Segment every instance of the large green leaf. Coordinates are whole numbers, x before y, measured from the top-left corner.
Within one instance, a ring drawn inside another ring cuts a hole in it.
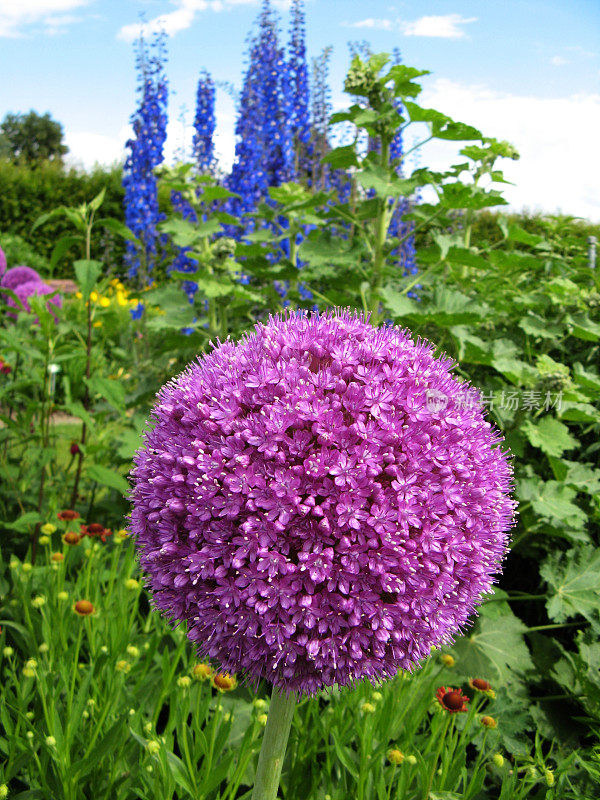
[[[123,476],[111,469],[95,464],[87,465],[86,471],[89,478],[106,487],[115,489],[125,496],[129,494],[130,488],[129,484]]]
[[[88,300],[90,294],[102,272],[102,263],[94,260],[83,259],[74,262],[74,266],[77,282],[84,300]]]
[[[550,456],[560,457],[565,451],[575,448],[580,443],[569,432],[568,427],[554,417],[548,415],[543,417],[539,423],[535,424],[529,419],[525,420],[521,428],[532,445],[540,449],[545,453]]]
[[[599,620],[600,613],[600,549],[588,546],[570,549],[567,553],[551,553],[540,568],[540,574],[548,585],[550,595],[547,604],[547,611],[551,619],[561,622],[570,617],[580,615],[591,621]]]
[[[515,681],[518,675],[533,667],[528,648],[523,637],[526,627],[512,612],[506,602],[494,602],[483,605],[478,620],[469,634],[458,639],[452,648],[457,657],[457,665],[463,675],[483,678],[493,683],[507,684]]]

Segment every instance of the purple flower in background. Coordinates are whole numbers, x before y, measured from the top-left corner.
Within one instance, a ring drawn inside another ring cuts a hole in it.
[[[7,264],[6,256],[5,256],[4,252],[0,246],[0,279],[1,279],[6,270]]]
[[[512,473],[508,455],[498,446],[503,437],[486,421],[479,391],[451,375],[452,360],[433,356],[433,347],[396,327],[373,328],[360,314],[334,311],[322,315],[296,311],[269,320],[236,344],[226,341],[161,389],[153,412],[154,424],[134,460],[132,527],[156,606],[172,620],[184,620],[200,656],[215,659],[225,671],[243,673],[254,682],[264,678],[283,690],[310,693],[334,684],[346,685],[360,678],[387,679],[428,655],[432,647],[453,641],[494,581],[506,552],[515,506],[510,496]]]
[[[42,283],[42,280],[39,274],[33,269],[27,266],[16,266],[8,270],[0,279],[0,285],[4,288],[10,289],[14,291],[18,285],[33,282]]]
[[[52,293],[54,289],[38,280],[33,280],[20,283],[12,289],[27,312],[32,311],[28,300],[34,296],[43,296]],[[62,307],[62,301],[59,295],[55,295],[54,297],[50,298],[46,306],[52,315],[56,323],[57,317],[54,311]],[[13,297],[7,297],[7,305],[11,308],[21,310]],[[15,317],[16,315],[9,313],[9,316]]]

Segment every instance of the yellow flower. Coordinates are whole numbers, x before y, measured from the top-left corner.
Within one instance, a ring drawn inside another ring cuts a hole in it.
[[[127,530],[125,529],[121,529],[116,532],[115,536],[115,540],[117,540],[121,542],[128,538],[129,535]]]
[[[99,298],[99,297],[98,293],[95,290],[90,293],[90,298],[93,302],[97,302]]]
[[[492,729],[496,728],[498,724],[496,719],[490,716],[486,715],[481,717],[481,724],[488,728]]]
[[[45,523],[45,524],[41,526],[41,533],[47,536],[51,535],[57,530],[56,526],[51,523]]]
[[[116,296],[117,298],[118,305],[124,307],[122,306],[127,306],[127,298],[125,294],[121,291],[118,291]]]
[[[93,322],[93,326],[94,328],[98,328],[102,327],[103,323],[101,320],[100,320]]]
[[[116,670],[120,672],[127,673],[130,671],[131,667],[130,663],[128,661],[124,660],[119,660],[116,664],[115,666]]]
[[[394,765],[398,765],[402,764],[405,759],[404,754],[400,750],[396,748],[391,748],[393,749],[388,750],[387,755],[388,760]]]
[[[206,680],[211,679],[213,675],[213,671],[209,664],[203,663],[199,663],[194,666],[192,670],[193,677],[198,680],[202,681]]]
[[[82,294],[79,290],[75,295],[77,299],[81,300],[82,298]]]
[[[100,298],[100,305],[105,308],[110,306],[110,299],[104,296]]]

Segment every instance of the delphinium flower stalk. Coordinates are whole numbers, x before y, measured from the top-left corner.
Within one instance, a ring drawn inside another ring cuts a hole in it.
[[[163,148],[166,137],[168,88],[164,68],[166,58],[163,33],[155,38],[150,52],[142,37],[138,45],[137,64],[139,75],[138,91],[140,95],[140,104],[131,121],[135,136],[125,144],[129,151],[125,162],[123,182],[124,189],[125,221],[141,243],[139,247],[128,241],[127,245],[126,260],[131,278],[139,274],[143,284],[156,259],[158,234],[156,228],[159,218],[157,182],[154,170],[163,160]]]
[[[305,14],[302,0],[293,0],[290,11],[290,34],[288,48],[288,81],[287,85],[291,132],[294,152],[293,176],[296,181],[300,172],[305,170],[307,153],[306,148],[310,138],[309,77],[306,55],[305,30]]]
[[[133,473],[132,529],[156,607],[174,621],[183,621],[201,659],[210,659],[254,684],[265,678],[273,685],[273,695],[256,779],[255,800],[273,800],[296,697],[366,678],[375,682],[414,668],[435,647],[449,643],[460,633],[500,569],[514,515],[509,456],[500,448],[501,435],[487,422],[478,390],[451,375],[452,360],[434,356],[431,345],[394,326],[374,328],[363,315],[347,311],[319,313],[294,312],[271,318],[237,343],[225,341],[160,390],[143,447],[136,453]]]
[[[260,201],[264,199],[270,186],[276,186],[291,179],[294,165],[293,139],[290,116],[287,70],[283,49],[279,46],[277,22],[268,0],[263,0],[256,33],[251,40],[248,66],[240,99],[238,117],[236,124],[236,145],[234,166],[227,182],[228,188],[240,196],[229,201],[228,206],[231,213],[240,216],[255,209]],[[239,230],[229,232],[237,236],[243,235]]]
[[[204,69],[200,74],[197,88],[196,107],[194,122],[193,150],[195,163],[200,173],[207,173],[213,171],[215,158],[214,151],[214,135],[216,127],[215,112],[215,87],[211,75]]]

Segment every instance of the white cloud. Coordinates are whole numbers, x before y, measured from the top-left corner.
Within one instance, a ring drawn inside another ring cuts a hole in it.
[[[600,94],[575,94],[560,98],[548,98],[500,93],[485,86],[468,86],[440,78],[422,93],[422,105],[440,110],[454,118],[476,126],[487,136],[509,141],[517,147],[521,157],[517,162],[506,160],[499,163],[506,178],[516,186],[502,186],[504,195],[513,208],[519,209],[524,207],[552,212],[559,211],[600,221],[600,196],[597,191],[597,179],[600,172],[600,159],[597,148],[597,132],[600,127]],[[457,155],[459,147],[449,142],[432,142],[424,147],[421,162],[434,169],[441,169],[465,159]]]
[[[217,12],[227,10],[240,5],[256,5],[259,0],[172,0],[172,4],[176,6],[175,10],[160,15],[146,22],[129,24],[122,27],[117,34],[117,38],[130,42],[139,38],[142,33],[145,37],[157,32],[164,31],[167,35],[172,36],[181,31],[190,28],[198,12],[209,10]],[[274,5],[283,8],[289,7],[290,0],[273,0]]]
[[[0,37],[17,37],[23,35],[23,29],[30,25],[37,23],[44,23],[51,31],[56,29],[55,21],[62,18],[62,24],[70,24],[80,19],[67,14],[72,11],[88,4],[91,0],[0,0]]]
[[[130,127],[126,126],[121,129],[116,137],[85,131],[77,131],[65,130],[65,142],[69,149],[66,159],[68,164],[89,170],[96,164],[107,165],[123,161],[125,153],[125,143],[132,134]]]
[[[569,63],[568,60],[561,56],[558,56],[558,55],[551,58],[551,64],[555,66],[560,66],[565,65]]]
[[[389,19],[372,18],[368,18],[352,23],[342,23],[343,27],[391,30],[393,26],[393,22]]]
[[[464,38],[466,34],[459,26],[477,21],[477,17],[465,18],[458,14],[450,14],[441,16],[425,16],[413,21],[401,22],[400,25],[404,35],[409,36],[433,37],[442,38]]]

